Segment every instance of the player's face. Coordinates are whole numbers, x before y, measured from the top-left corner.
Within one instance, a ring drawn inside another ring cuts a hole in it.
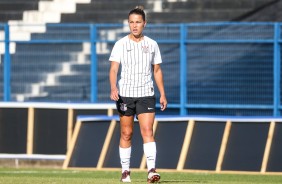
[[[135,37],[139,37],[142,33],[146,23],[142,18],[142,16],[140,15],[135,14],[131,14],[129,17],[128,23],[129,21],[129,26],[131,34],[133,34]]]

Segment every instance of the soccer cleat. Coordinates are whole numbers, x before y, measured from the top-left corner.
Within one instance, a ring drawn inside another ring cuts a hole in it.
[[[155,168],[153,168],[149,170],[148,175],[148,180],[147,178],[148,183],[152,183],[159,182],[160,179],[160,175],[157,173]]]
[[[124,182],[131,182],[130,175],[130,171],[125,170],[122,174],[121,180],[119,181]]]

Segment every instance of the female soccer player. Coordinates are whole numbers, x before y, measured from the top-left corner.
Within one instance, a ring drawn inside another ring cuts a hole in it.
[[[145,14],[142,8],[137,7],[129,12],[128,19],[130,33],[116,42],[112,50],[109,60],[111,64],[109,76],[111,90],[110,99],[116,101],[117,108],[120,118],[120,123],[121,131],[119,147],[120,161],[122,168],[122,173],[121,182],[131,182],[130,175],[131,140],[133,132],[134,116],[135,114],[138,119],[143,141],[143,148],[147,163],[148,175],[147,181],[150,183],[158,182],[160,180],[160,176],[156,171],[155,162],[156,164],[156,143],[153,134],[153,127],[155,116],[155,106],[156,102],[152,77],[153,75],[160,94],[160,100],[161,110],[164,111],[167,106],[167,101],[164,88],[162,71],[160,65],[162,62],[160,51],[157,42],[142,34],[146,24]],[[121,66],[121,75],[117,85],[117,76],[120,64]]]

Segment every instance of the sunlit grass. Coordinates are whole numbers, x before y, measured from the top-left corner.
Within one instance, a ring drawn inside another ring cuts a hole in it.
[[[91,171],[50,169],[8,169],[2,168],[0,171],[0,183],[3,184],[71,184],[108,184],[121,183],[119,182],[121,172],[117,171]],[[177,184],[182,183],[197,184],[201,183],[208,184],[260,184],[282,183],[282,175],[273,175],[251,174],[222,174],[202,173],[168,172],[160,172],[161,176],[161,183]],[[146,172],[141,172],[139,171],[135,172],[133,171],[131,175],[132,183],[146,183]]]

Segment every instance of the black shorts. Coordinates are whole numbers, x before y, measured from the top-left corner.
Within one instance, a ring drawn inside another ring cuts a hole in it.
[[[155,96],[141,97],[123,97],[119,96],[119,100],[116,103],[117,109],[119,113],[126,116],[130,116],[135,115],[137,116],[142,113],[154,113],[155,111],[156,100]]]

